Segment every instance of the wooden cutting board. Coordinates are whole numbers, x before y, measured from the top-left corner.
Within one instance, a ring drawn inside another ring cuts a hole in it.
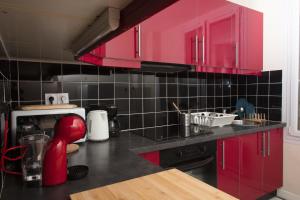
[[[75,108],[78,106],[74,104],[55,104],[53,105],[31,105],[21,106],[20,109],[25,111],[34,110],[43,110],[60,109],[66,109]]]
[[[185,199],[194,200],[237,200],[237,199],[207,184],[184,173],[176,169],[172,169],[170,170],[161,172],[141,177],[110,185],[74,194],[70,195],[72,200],[187,200]]]

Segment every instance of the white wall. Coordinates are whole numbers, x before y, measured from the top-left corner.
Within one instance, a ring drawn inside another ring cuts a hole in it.
[[[291,27],[299,27],[298,19],[294,19],[299,17],[299,0],[228,0],[230,1],[260,11],[264,13],[264,71],[283,69],[283,103],[282,101],[283,108],[283,120],[289,124],[289,118],[290,114],[288,105],[289,97],[289,82],[288,69],[292,67],[300,67],[298,66],[292,66],[291,56],[294,52],[295,46],[300,44],[293,42],[293,37],[299,37],[298,35],[294,36],[291,33]],[[284,186],[278,191],[278,195],[288,200],[300,200],[300,143],[287,135],[287,130],[285,130],[284,153]]]

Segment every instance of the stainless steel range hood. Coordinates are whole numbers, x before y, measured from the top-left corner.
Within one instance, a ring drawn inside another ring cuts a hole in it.
[[[192,68],[194,67],[190,65],[186,65],[166,63],[148,62],[142,62],[141,65],[141,71],[146,72],[158,72],[163,73],[161,72],[173,73],[187,71],[194,69]]]

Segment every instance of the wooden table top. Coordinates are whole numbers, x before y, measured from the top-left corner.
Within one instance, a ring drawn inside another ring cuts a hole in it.
[[[78,193],[72,194],[70,196],[72,200],[186,200],[184,199],[193,200],[237,200],[236,198],[213,187],[199,180],[180,171],[176,169],[169,170],[153,174],[137,178],[121,182]]]

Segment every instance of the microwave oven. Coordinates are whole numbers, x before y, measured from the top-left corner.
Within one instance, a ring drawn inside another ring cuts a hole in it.
[[[31,134],[37,131],[44,131],[48,136],[52,137],[54,133],[54,125],[58,119],[65,115],[72,114],[76,114],[80,116],[85,120],[85,109],[79,107],[77,108],[62,109],[40,110],[33,110],[27,111],[19,110],[15,110],[11,112],[11,142],[13,146],[17,145],[19,138],[26,134]],[[86,134],[85,137],[75,142],[75,143],[86,142]]]

